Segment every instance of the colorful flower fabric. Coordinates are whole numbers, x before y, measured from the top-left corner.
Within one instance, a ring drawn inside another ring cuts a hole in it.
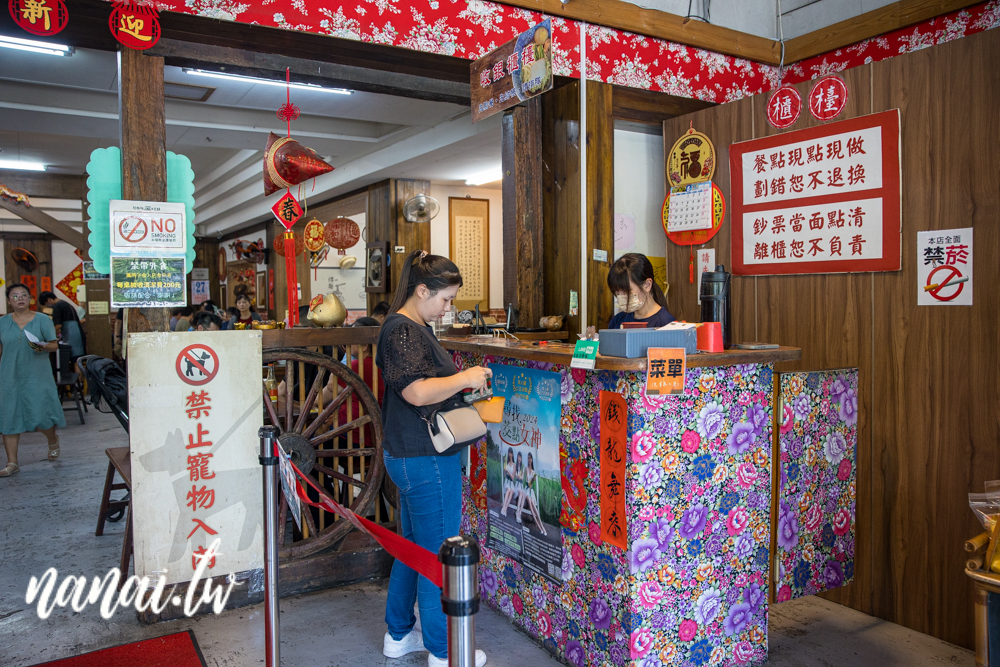
[[[767,653],[767,580],[770,507],[770,473],[772,370],[770,365],[746,365],[689,371],[685,397],[644,397],[645,374],[606,371],[574,373],[559,365],[548,369],[562,374],[563,417],[560,432],[563,478],[563,551],[561,585],[546,580],[486,545],[488,514],[466,495],[465,510],[482,549],[480,590],[485,603],[502,613],[569,665],[647,666],[736,665],[763,663]],[[619,391],[629,407],[627,468],[628,550],[623,551],[600,538],[600,476],[598,444],[594,437],[600,390]],[[478,355],[459,353],[466,367],[483,362]],[[839,576],[835,567],[820,571],[830,581]],[[527,366],[529,362],[498,358],[497,363]],[[483,467],[486,458],[482,451],[474,460]]]
[[[836,371],[781,374],[781,389],[784,406],[791,405],[794,416],[786,431],[784,424],[780,430],[780,492],[778,503],[777,545],[779,558],[778,603],[849,584],[853,577],[857,423],[858,369]]]

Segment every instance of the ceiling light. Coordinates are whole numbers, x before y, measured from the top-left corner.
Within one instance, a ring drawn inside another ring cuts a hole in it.
[[[278,80],[215,72],[196,69],[185,69],[182,70],[188,74],[215,78],[236,81],[253,84],[257,84],[286,87],[286,83]],[[323,92],[346,95],[352,95],[353,91],[341,88],[328,88],[316,84],[304,83],[292,83],[288,86],[293,89],[310,91]]]
[[[17,38],[0,35],[0,47],[58,56],[66,56],[71,55],[72,49],[66,45],[54,44],[40,41]]]
[[[473,186],[477,186],[501,180],[503,176],[502,168],[497,168],[493,170],[475,175],[466,179],[466,185]]]
[[[12,160],[0,160],[0,169],[9,169],[35,171],[45,171],[47,166],[41,163]]]

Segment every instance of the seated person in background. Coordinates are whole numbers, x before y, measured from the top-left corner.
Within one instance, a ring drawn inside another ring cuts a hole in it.
[[[645,322],[648,329],[661,327],[676,319],[669,313],[666,297],[654,278],[654,273],[652,265],[646,256],[638,253],[627,253],[620,258],[612,265],[606,282],[618,301],[620,312],[613,316],[608,325],[608,329],[619,329],[624,322]]]
[[[245,294],[240,294],[236,299],[234,304],[239,314],[229,320],[229,329],[235,330],[235,324],[240,323],[245,325],[249,325],[256,321],[260,321],[262,318],[255,310],[250,298]]]
[[[43,308],[51,308],[51,316],[57,337],[61,343],[70,346],[70,363],[74,365],[77,359],[86,353],[86,336],[79,319],[76,308],[70,302],[59,299],[52,291],[44,291],[39,295],[38,302]]]
[[[215,314],[217,310],[215,303],[210,299],[201,303],[200,307],[202,311],[211,313]]]
[[[175,331],[176,329],[177,320],[180,318],[181,308],[172,308],[171,311],[171,316],[169,322],[169,327],[170,331]]]
[[[192,322],[194,326],[194,331],[220,331],[223,323],[221,318],[213,312],[209,312],[203,310],[194,315]]]
[[[183,332],[190,331],[192,327],[191,325],[191,321],[193,314],[193,308],[186,306],[180,309],[179,317],[176,323],[174,330],[176,332]]]
[[[373,319],[381,326],[388,314],[390,307],[389,303],[385,301],[379,301],[374,307],[372,311],[371,319]]]
[[[234,307],[231,306],[226,309],[224,314],[220,309],[220,313],[223,317],[223,321],[222,330],[227,330],[231,329],[230,322],[234,316],[238,318],[240,312]]]

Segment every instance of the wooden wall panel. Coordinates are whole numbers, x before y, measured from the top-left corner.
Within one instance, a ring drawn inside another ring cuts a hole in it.
[[[542,95],[543,132],[542,161],[544,230],[543,235],[544,309],[545,315],[568,314],[570,290],[580,291],[581,278],[580,265],[580,213],[579,84],[575,82]],[[580,332],[580,316],[568,317],[566,326],[570,332]]]
[[[612,110],[612,85],[592,81],[587,84],[587,241],[588,325],[598,329],[605,328],[613,315],[613,295],[607,287],[607,277],[614,258],[614,233],[613,229],[614,209],[614,124]],[[594,249],[607,251],[608,261],[595,261],[592,254]]]
[[[5,276],[6,284],[0,295],[6,302],[6,285],[22,282],[21,276],[29,275],[35,277],[35,299],[43,291],[42,278],[47,276],[53,284],[49,289],[55,292],[55,285],[53,279],[51,245],[52,236],[45,234],[19,233],[4,232],[3,237],[3,250],[5,254]],[[37,261],[38,265],[34,271],[28,272],[24,270],[13,261],[11,253],[16,248],[22,248],[33,254]],[[7,307],[8,313],[10,308],[8,303]]]
[[[403,205],[411,198],[419,194],[430,194],[430,182],[425,180],[396,179],[395,184],[395,239],[389,239],[389,252],[392,259],[392,282],[390,288],[394,290],[398,284],[405,259],[413,250],[420,249],[430,252],[430,223],[419,223],[407,222],[402,215]],[[447,203],[443,202],[438,215],[448,216]],[[406,249],[403,254],[395,254],[393,246],[402,246]]]
[[[962,541],[982,530],[968,507],[966,493],[983,491],[983,481],[1000,477],[1000,428],[998,424],[998,329],[1000,322],[997,213],[1000,209],[1000,165],[994,152],[1000,143],[997,109],[1000,104],[1000,31],[989,31],[873,65],[874,110],[901,109],[903,173],[903,272],[874,275],[875,348],[874,497],[878,509],[874,516],[874,559],[884,567],[875,582],[874,614],[962,646],[973,646],[973,601],[971,585],[963,573]],[[975,228],[975,290],[973,307],[917,307],[916,236],[917,231],[971,227]]]
[[[981,530],[968,507],[966,493],[982,490],[983,481],[1000,477],[1000,424],[997,420],[1000,311],[997,212],[1000,208],[1000,165],[990,151],[1000,143],[1000,69],[1000,31],[987,32],[842,73],[850,92],[848,107],[838,120],[898,108],[901,113],[903,271],[887,273],[734,278],[734,339],[754,338],[802,347],[802,361],[781,366],[786,370],[858,366],[860,379],[858,453],[856,573],[854,584],[824,597],[968,648],[973,646],[972,590],[963,573],[962,541]],[[977,283],[974,307],[917,307],[916,238],[917,231],[974,226]],[[730,143],[776,133],[764,120],[766,94],[664,122],[666,149],[691,123],[712,138],[724,165]],[[671,308],[679,318],[698,319],[694,288],[687,284],[688,249],[667,244]],[[720,262],[730,263],[730,219],[713,242]],[[730,193],[728,168],[722,167],[713,178],[728,198]],[[793,130],[817,124],[806,111]],[[804,99],[812,85],[797,86]]]
[[[822,370],[850,367],[859,368],[859,415],[857,433],[857,475],[855,565],[855,576],[853,584],[822,594],[829,599],[871,614],[872,578],[874,571],[871,550],[871,477],[872,354],[871,341],[872,313],[872,274],[823,274],[796,276],[761,276],[756,279],[758,339],[802,348],[802,360],[777,365],[780,370]],[[869,65],[842,72],[849,92],[847,105],[837,121],[871,114],[871,71]],[[766,121],[767,95],[757,95],[753,99],[754,138],[785,133],[792,130],[777,130]],[[823,125],[805,109],[792,129],[797,130]],[[812,82],[805,82],[795,86],[803,100],[807,101]],[[728,150],[720,160],[728,160]]]

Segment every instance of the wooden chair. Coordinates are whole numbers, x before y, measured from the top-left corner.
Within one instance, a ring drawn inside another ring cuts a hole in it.
[[[110,512],[121,509],[127,509],[126,529],[120,561],[121,577],[118,584],[120,589],[128,575],[128,570],[133,550],[133,532],[131,510],[131,464],[129,447],[118,447],[105,449],[109,461],[95,536],[103,535],[104,526]],[[113,490],[128,490],[128,498],[114,501],[109,498]],[[118,483],[113,482],[116,471],[123,481]]]
[[[83,386],[79,373],[74,371],[70,359],[70,346],[60,342],[56,355],[55,380],[61,403],[65,396],[69,396],[75,403],[75,407],[62,408],[66,411],[77,410],[81,425],[85,424],[84,412],[88,411],[83,394]]]

